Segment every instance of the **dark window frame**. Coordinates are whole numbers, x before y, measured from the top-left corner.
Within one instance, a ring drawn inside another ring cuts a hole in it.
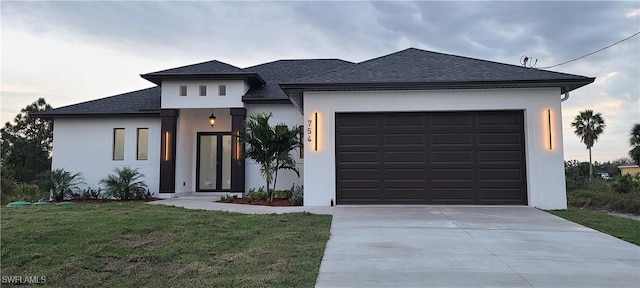
[[[149,135],[149,128],[137,128],[136,133],[136,160],[143,161],[149,160]],[[147,139],[146,140],[146,156],[143,160],[140,156],[140,131],[142,130],[146,130],[147,134],[146,135]]]
[[[115,161],[124,161],[125,157],[125,148],[126,142],[125,144],[126,136],[126,129],[124,128],[113,128],[112,156],[112,160]],[[121,159],[117,159],[121,157],[116,157],[116,145],[118,145],[118,136],[117,138],[118,133],[117,132],[119,131],[122,130],[122,155]]]
[[[180,85],[179,88],[179,95],[182,97],[184,97],[188,95],[188,89],[187,85]]]

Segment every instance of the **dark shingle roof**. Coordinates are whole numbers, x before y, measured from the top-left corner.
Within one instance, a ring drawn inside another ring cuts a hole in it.
[[[262,76],[266,83],[264,86],[252,87],[243,98],[244,102],[258,101],[265,99],[282,99],[288,101],[288,97],[277,84],[298,79],[307,78],[319,73],[324,73],[333,71],[354,65],[354,63],[338,59],[306,59],[304,60],[280,60],[245,68],[243,71],[249,71],[257,73]]]
[[[161,104],[161,90],[159,86],[140,90],[117,95],[62,107],[36,113],[32,113],[32,115],[44,118],[63,117],[88,116],[113,116],[132,115],[145,116],[143,115],[155,116],[159,115]]]
[[[244,103],[258,103],[262,102],[279,103],[292,103],[302,109],[302,92],[306,90],[410,89],[439,89],[533,87],[560,87],[562,93],[575,89],[593,82],[594,78],[530,68],[410,48],[405,50],[356,64],[338,59],[279,60],[242,69],[219,61],[211,61],[140,75],[145,79],[160,85],[163,79],[242,79],[250,82],[251,88],[243,97]],[[89,116],[148,115],[159,115],[160,107],[160,87],[154,87],[32,114],[43,118]]]
[[[161,85],[162,80],[171,79],[181,80],[216,79],[224,80],[235,79],[246,80],[254,86],[259,86],[265,83],[263,79],[256,73],[248,72],[235,66],[215,60],[211,61],[184,66],[145,74],[142,74],[141,77],[158,85]]]
[[[145,74],[146,75],[166,75],[189,74],[211,74],[218,73],[222,74],[233,73],[241,73],[244,71],[242,69],[232,65],[222,62],[215,60],[210,61],[188,65],[164,70]]]
[[[566,79],[571,80],[585,80],[591,78],[569,74],[542,70],[472,58],[422,50],[414,48],[410,48],[395,53],[365,61],[338,71],[317,75],[304,79],[300,79],[290,83],[353,83],[416,82],[456,82],[489,81],[550,80]]]

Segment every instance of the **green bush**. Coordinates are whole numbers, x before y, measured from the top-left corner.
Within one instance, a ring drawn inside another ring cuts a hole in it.
[[[274,193],[274,199],[287,199],[291,198],[292,194],[292,189],[289,189],[285,190],[275,190]]]
[[[222,202],[233,203],[237,198],[237,196],[235,195],[223,195],[220,197],[220,201]]]
[[[30,202],[35,202],[42,199],[46,197],[47,195],[38,190],[38,186],[34,184],[22,183],[18,185],[19,189],[19,193],[21,200],[27,201]]]
[[[256,190],[257,189],[250,189],[248,194],[247,197],[247,201],[248,203],[252,203],[255,200],[262,200],[267,199],[267,195],[264,191],[264,187],[261,187]]]
[[[291,190],[292,194],[290,199],[292,207],[293,206],[303,206],[303,186],[301,185],[294,185]]]
[[[615,178],[613,185],[613,190],[618,193],[637,193],[638,191],[638,182],[631,175],[627,174]]]
[[[144,175],[137,170],[139,169],[133,169],[127,166],[122,168],[114,168],[115,175],[113,174],[108,175],[107,178],[102,179],[100,183],[105,185],[105,191],[102,198],[113,198],[121,200],[136,200],[150,198],[151,196],[148,190],[145,182],[140,180]]]
[[[0,201],[3,206],[9,203],[14,201],[18,201],[17,196],[19,190],[18,185],[16,181],[9,172],[5,169],[4,165],[3,165],[0,177],[1,177],[0,182]]]

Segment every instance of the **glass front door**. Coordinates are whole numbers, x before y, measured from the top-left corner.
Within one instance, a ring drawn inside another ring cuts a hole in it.
[[[227,133],[198,133],[196,173],[197,192],[227,191],[230,189],[231,177],[231,134]]]

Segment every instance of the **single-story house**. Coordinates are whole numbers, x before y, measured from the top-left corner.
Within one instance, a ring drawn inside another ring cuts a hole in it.
[[[272,112],[274,123],[304,126],[304,149],[295,157],[301,171],[300,177],[286,171],[278,177],[278,188],[288,188],[295,184],[304,185],[304,205],[317,206],[356,204],[503,204],[527,205],[547,209],[566,209],[561,112],[561,98],[573,90],[593,82],[592,78],[410,48],[359,63],[336,59],[279,60],[242,69],[216,60],[140,75],[157,86],[149,88],[36,113],[40,117],[54,120],[53,167],[83,173],[87,186],[98,187],[98,182],[116,167],[129,166],[140,169],[154,196],[163,198],[202,193],[241,193],[264,185],[257,164],[242,158],[243,147],[234,136],[240,131],[247,116],[258,112]],[[210,116],[215,116],[215,126],[209,123]]]
[[[625,175],[627,174],[633,176],[634,176],[639,173],[640,173],[640,166],[636,165],[623,165],[618,167],[621,171],[621,175]]]

